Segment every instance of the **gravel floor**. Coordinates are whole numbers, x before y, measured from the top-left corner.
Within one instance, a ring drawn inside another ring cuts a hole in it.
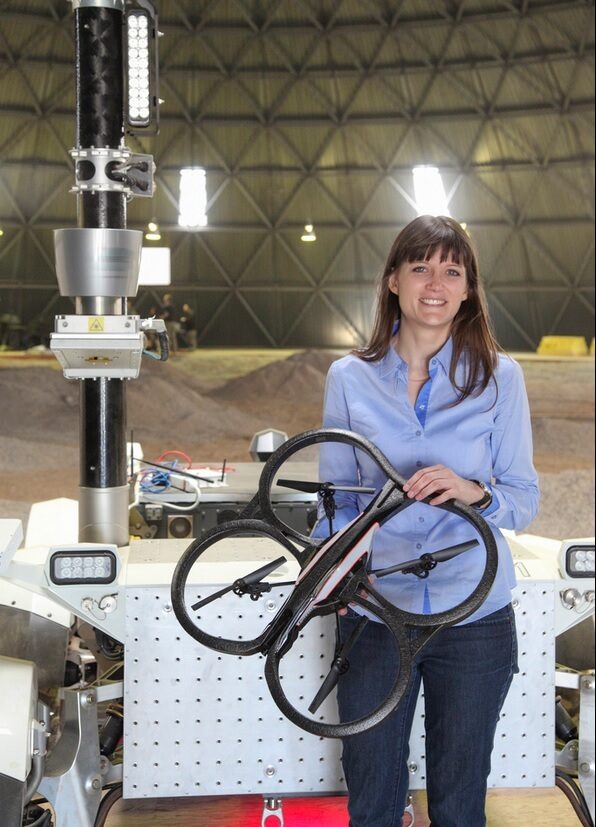
[[[128,384],[128,424],[150,458],[173,446],[184,450],[200,461],[248,461],[249,438],[259,429],[275,427],[292,434],[319,424],[326,370],[338,354],[325,351],[254,351],[199,351],[181,356],[165,365],[147,361],[140,378]],[[78,385],[65,380],[52,362],[35,361],[30,367],[22,358],[17,365],[3,357],[0,362],[0,516],[25,519],[31,503],[59,496],[77,497],[78,473]],[[536,466],[541,478],[542,498],[540,514],[527,531],[557,539],[594,536],[594,359],[555,361],[520,357],[526,379],[532,414]]]

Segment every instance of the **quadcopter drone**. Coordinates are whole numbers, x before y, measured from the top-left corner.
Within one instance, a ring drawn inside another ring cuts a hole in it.
[[[246,512],[257,512],[259,518],[249,517],[220,525],[191,543],[178,562],[171,587],[173,609],[182,627],[196,640],[218,652],[236,656],[265,655],[265,679],[276,705],[294,724],[317,736],[337,738],[358,734],[380,723],[396,708],[407,687],[414,657],[439,631],[468,617],[480,606],[490,591],[497,569],[497,547],[491,530],[476,510],[454,500],[432,507],[447,511],[470,524],[477,538],[377,570],[372,567],[371,547],[374,530],[415,503],[403,491],[405,481],[373,443],[356,433],[338,429],[319,429],[303,432],[286,441],[266,462],[261,473],[258,492]],[[320,708],[349,667],[348,656],[366,624],[373,618],[385,624],[399,655],[399,666],[392,687],[383,701],[359,719],[329,723],[320,713]],[[426,578],[437,565],[479,546],[484,552],[484,566],[474,588],[463,601],[443,612],[421,614],[405,611],[387,600],[376,588],[376,580],[395,573]],[[313,619],[330,613],[343,614],[349,607],[361,616],[346,641],[338,633],[332,664],[306,710],[292,698],[284,685],[281,665]],[[387,481],[379,489],[279,479],[274,479],[284,463],[301,449],[327,442],[341,443],[364,452],[377,464]],[[332,533],[335,490],[371,495],[370,502],[356,518],[326,539],[308,537],[281,521],[274,511],[270,498],[274,482],[288,487],[318,492]],[[267,538],[280,546],[281,555],[243,576],[234,578],[229,585],[205,596],[191,597],[198,587],[188,578],[194,565],[217,543],[244,536]],[[262,630],[249,639],[244,627],[234,640],[215,633],[226,613],[223,602],[232,595],[258,603],[264,594],[280,589],[289,591],[278,610]],[[298,563],[299,572],[294,581],[275,582],[276,573],[291,557]]]

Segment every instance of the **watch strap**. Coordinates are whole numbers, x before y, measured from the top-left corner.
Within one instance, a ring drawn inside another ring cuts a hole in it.
[[[484,493],[482,497],[477,501],[471,504],[473,508],[482,510],[487,507],[492,503],[493,495],[491,490],[488,485],[483,482],[479,480],[472,480]]]

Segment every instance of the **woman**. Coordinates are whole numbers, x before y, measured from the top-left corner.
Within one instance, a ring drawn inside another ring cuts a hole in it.
[[[424,688],[428,809],[432,827],[482,827],[485,823],[486,784],[497,721],[513,675],[517,670],[517,652],[511,594],[515,579],[510,550],[499,528],[524,529],[536,515],[539,495],[532,455],[531,425],[521,367],[499,350],[490,328],[476,255],[469,237],[455,220],[446,217],[420,216],[403,229],[393,244],[380,282],[374,328],[367,347],[333,363],[328,374],[323,426],[354,430],[374,442],[407,481],[406,494],[415,501],[401,516],[379,528],[372,547],[375,570],[470,538],[470,525],[453,515],[418,502],[426,497],[432,506],[454,499],[477,508],[494,532],[499,551],[498,572],[490,594],[480,608],[462,624],[443,630],[416,656],[411,683],[397,710],[377,728],[344,740],[343,763],[349,793],[350,827],[401,827],[408,789],[408,740],[421,680]],[[434,613],[452,607],[470,593],[483,567],[482,555],[469,551],[437,567],[426,580],[395,573],[374,585],[399,607],[418,613]],[[339,684],[338,699],[341,718],[354,720],[385,696],[397,669],[384,625],[369,622],[350,655],[350,668]],[[321,478],[338,483],[377,487],[384,482],[373,463],[347,446],[329,443],[321,451]],[[367,503],[364,495],[336,493],[335,530],[349,522]],[[358,617],[351,609],[341,620],[343,636],[348,636]],[[324,535],[326,522],[321,520],[314,533]]]

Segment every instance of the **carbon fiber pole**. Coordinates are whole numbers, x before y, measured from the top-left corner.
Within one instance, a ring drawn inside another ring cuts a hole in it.
[[[80,478],[79,539],[83,542],[103,542],[124,545],[128,542],[128,502],[126,456],[126,388],[123,380],[100,378],[81,380],[80,429]],[[123,134],[123,11],[101,6],[88,6],[75,9],[76,60],[76,148],[120,148]],[[118,192],[82,192],[77,195],[78,227],[124,229],[126,225],[126,194]],[[77,312],[89,315],[117,315],[126,312],[126,299],[96,296],[77,299]]]

